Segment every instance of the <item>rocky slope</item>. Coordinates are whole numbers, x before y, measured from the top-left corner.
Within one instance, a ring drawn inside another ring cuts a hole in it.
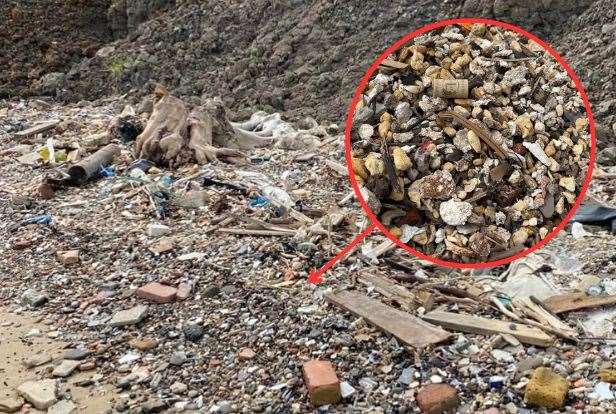
[[[235,110],[261,109],[283,111],[290,119],[307,116],[341,122],[345,115],[349,99],[360,77],[380,52],[410,30],[439,19],[458,16],[484,16],[512,22],[538,34],[568,58],[585,82],[597,113],[602,146],[613,140],[609,98],[613,93],[608,55],[613,52],[609,45],[615,5],[608,1],[577,0],[515,1],[483,0],[367,2],[359,1],[318,0],[311,2],[280,0],[237,1],[231,8],[225,0],[164,0],[103,0],[84,2],[74,0],[70,2],[55,1],[45,9],[13,0],[0,8],[9,23],[0,33],[11,40],[0,52],[0,63],[11,68],[0,77],[0,96],[50,94],[64,100],[95,99],[113,94],[129,92],[135,98],[149,93],[152,82],[162,82],[177,94],[185,96],[222,96],[228,106]],[[46,20],[52,22],[51,26],[40,24]],[[61,14],[62,19],[48,19]]]

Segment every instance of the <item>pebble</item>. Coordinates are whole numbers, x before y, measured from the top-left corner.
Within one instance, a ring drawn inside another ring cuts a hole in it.
[[[154,223],[150,223],[146,229],[146,233],[148,237],[158,237],[170,234],[171,232],[171,228],[165,225]]]
[[[64,359],[53,371],[52,375],[56,377],[66,377],[70,375],[73,371],[79,367],[80,363],[79,361],[69,360]]]
[[[185,325],[183,329],[184,335],[187,341],[194,342],[199,342],[203,337],[205,333],[204,328],[199,324],[194,323]]]
[[[449,225],[456,226],[465,224],[467,220],[472,213],[472,205],[467,202],[460,202],[452,199],[447,201],[440,204],[439,211],[442,219],[445,223]]]
[[[187,391],[188,387],[186,384],[176,381],[170,387],[171,392],[173,392],[175,394],[183,394]]]
[[[38,354],[36,354],[31,357],[27,359],[23,362],[24,366],[28,368],[32,368],[49,363],[53,359],[50,355],[42,353]]]
[[[184,364],[188,359],[186,353],[182,351],[176,351],[178,352],[174,352],[170,358],[169,362],[171,365],[180,366]]]
[[[132,308],[120,311],[115,313],[109,323],[110,326],[115,327],[119,327],[127,325],[133,325],[138,323],[145,319],[147,315],[148,311],[148,305],[137,305]]]

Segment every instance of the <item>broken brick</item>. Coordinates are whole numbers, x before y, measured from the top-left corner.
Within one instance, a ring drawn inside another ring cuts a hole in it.
[[[156,282],[151,282],[137,289],[136,294],[137,297],[156,303],[165,303],[172,302],[175,298],[177,293],[177,289],[173,287],[169,286]]]
[[[310,400],[313,405],[318,406],[337,403],[341,399],[340,384],[332,364],[328,361],[316,360],[312,360],[303,364],[303,373],[305,384],[308,390]]]
[[[554,409],[560,408],[564,405],[566,396],[569,388],[569,385],[565,377],[546,367],[540,367],[535,369],[531,378],[526,387],[524,398],[525,403],[529,405]]]
[[[447,384],[437,383],[427,385],[420,390],[416,398],[418,405],[422,412],[422,413],[429,414],[454,413],[459,404],[459,401],[456,389]]]

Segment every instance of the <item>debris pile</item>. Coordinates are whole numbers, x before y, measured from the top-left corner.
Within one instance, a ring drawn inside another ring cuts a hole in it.
[[[545,238],[569,211],[581,189],[588,169],[590,134],[582,100],[564,69],[539,46],[515,33],[483,24],[468,26],[451,25],[418,37],[385,60],[362,94],[354,115],[351,142],[353,171],[358,182],[368,190],[368,197],[379,199],[381,208],[374,211],[393,234],[428,255],[448,260],[471,262],[506,257]]]

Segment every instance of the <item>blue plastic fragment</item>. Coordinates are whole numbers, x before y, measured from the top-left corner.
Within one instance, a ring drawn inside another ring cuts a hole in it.
[[[162,177],[159,182],[164,185],[167,186],[171,186],[173,182],[172,176],[166,175]]]
[[[249,202],[249,206],[252,208],[262,207],[268,204],[269,203],[268,199],[262,196],[257,196],[256,198],[252,198]]]
[[[99,172],[100,176],[108,178],[113,177],[115,176],[115,172],[113,166],[109,165],[111,166],[104,167],[106,166],[101,166]]]
[[[504,385],[504,378],[501,376],[491,376],[489,380],[489,383],[490,389],[501,389]]]
[[[47,225],[51,224],[52,220],[52,216],[47,214],[48,215],[40,215],[32,217],[29,219],[25,220],[25,224],[38,224]]]

